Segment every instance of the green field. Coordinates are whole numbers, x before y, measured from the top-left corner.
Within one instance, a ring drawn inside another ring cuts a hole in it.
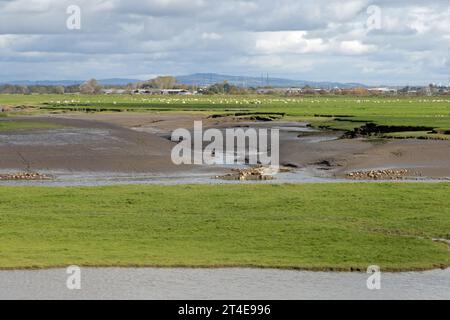
[[[364,270],[370,265],[377,264],[384,270],[415,270],[450,266],[449,244],[432,241],[432,238],[450,238],[450,184],[444,183],[352,184],[338,184],[273,185],[163,186],[123,186],[76,188],[30,187],[0,187],[0,268],[37,268],[63,266],[74,264],[86,266],[192,266],[196,267],[243,266],[310,269],[315,270]]]
[[[315,97],[242,96],[156,96],[122,95],[0,95],[0,105],[15,106],[39,106],[45,111],[65,110],[94,111],[142,111],[165,112],[199,112],[207,114],[264,113],[282,113],[287,120],[306,120],[317,126],[326,126],[334,129],[351,130],[360,126],[367,122],[390,126],[417,126],[430,127],[429,131],[422,132],[419,137],[433,138],[433,134],[450,134],[450,97],[347,97],[343,96]]]
[[[38,268],[64,266],[72,264],[88,266],[191,266],[198,267],[241,266],[309,269],[314,270],[364,270],[371,264],[380,265],[383,270],[416,270],[450,266],[449,244],[432,241],[433,238],[450,239],[450,183],[390,184],[346,183],[339,184],[191,186],[127,186],[76,188],[16,187],[0,186],[0,268]],[[439,97],[376,98],[338,97],[214,96],[164,97],[166,96],[0,95],[0,106],[25,106],[22,112],[0,113],[1,116],[55,112],[180,112],[243,116],[276,112],[286,120],[305,120],[314,125],[343,130],[352,130],[368,123],[386,126],[404,127],[404,130],[383,133],[380,137],[448,139],[450,135],[450,99]],[[46,123],[0,121],[0,131],[42,128]]]

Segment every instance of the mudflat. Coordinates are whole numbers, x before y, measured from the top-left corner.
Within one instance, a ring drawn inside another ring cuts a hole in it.
[[[174,144],[169,138],[172,131],[178,128],[192,129],[194,120],[201,120],[205,128],[213,127],[223,129],[231,127],[278,127],[282,129],[280,137],[280,161],[282,165],[309,171],[313,175],[335,178],[343,178],[351,171],[393,168],[406,168],[412,177],[435,179],[447,179],[450,175],[450,140],[388,139],[379,140],[358,138],[354,139],[342,139],[343,132],[310,130],[305,123],[288,123],[284,121],[259,122],[228,116],[214,118],[200,114],[178,113],[100,113],[90,114],[76,113],[71,114],[30,117],[7,118],[0,121],[30,121],[56,125],[56,128],[11,130],[0,132],[0,169],[35,170],[57,170],[104,172],[140,172],[160,174],[170,173],[175,174],[196,171],[205,172],[223,170],[206,166],[173,165],[170,156]]]
[[[33,117],[31,121],[58,124],[60,128],[47,130],[34,129],[0,132],[0,168],[5,169],[30,170],[52,170],[120,172],[153,172],[166,173],[193,168],[183,168],[173,165],[170,159],[170,154],[173,144],[169,141],[156,135],[137,131],[114,124],[105,122],[67,118],[41,117]],[[0,121],[30,121],[30,117],[20,117]]]

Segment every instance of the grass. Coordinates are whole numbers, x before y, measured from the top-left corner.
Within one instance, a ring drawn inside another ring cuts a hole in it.
[[[127,186],[54,188],[50,187],[0,187],[0,268],[36,268],[65,266],[73,264],[88,266],[161,266],[226,267],[241,266],[308,269],[315,270],[365,270],[369,265],[376,264],[386,271],[417,270],[450,266],[450,252],[447,244],[431,241],[432,238],[449,238],[450,224],[450,184],[394,184],[349,183],[343,184],[176,186]]]
[[[42,129],[53,129],[60,128],[61,126],[54,124],[41,122],[23,121],[0,121],[0,132],[5,131],[27,130]]]
[[[445,140],[450,140],[450,135],[447,134],[431,133],[427,131],[415,131],[411,132],[405,131],[407,132],[394,132],[386,134],[383,134],[383,137],[387,138],[408,139],[426,139]]]
[[[147,111],[186,112],[201,112],[205,114],[215,114],[239,112],[271,112],[284,113],[287,120],[307,120],[318,126],[326,126],[333,129],[352,130],[367,122],[372,122],[379,125],[400,126],[423,126],[430,127],[440,134],[445,134],[450,131],[450,97],[348,97],[344,96],[296,97],[266,96],[253,95],[243,96],[151,96],[127,95],[0,95],[0,105],[19,106],[36,106],[45,111],[65,110],[96,111]],[[428,138],[434,138],[427,134]]]

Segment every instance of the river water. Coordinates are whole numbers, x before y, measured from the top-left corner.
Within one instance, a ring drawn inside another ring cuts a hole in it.
[[[450,299],[450,269],[419,272],[381,273],[381,290],[368,290],[366,282],[369,275],[365,273],[335,272],[318,272],[266,269],[246,269],[240,268],[218,269],[160,268],[81,268],[81,290],[69,290],[66,285],[68,275],[65,269],[0,271],[0,299],[168,299],[245,299],[382,299]]]
[[[306,170],[297,170],[290,172],[285,172],[277,174],[275,180],[255,181],[242,181],[226,180],[215,178],[215,176],[224,174],[229,172],[229,168],[228,170],[204,172],[192,172],[173,174],[131,173],[109,172],[72,172],[60,170],[56,171],[40,170],[39,173],[45,175],[54,177],[50,180],[33,180],[29,181],[23,180],[4,180],[0,181],[0,185],[11,186],[53,186],[57,187],[72,186],[94,186],[147,184],[152,185],[206,184],[262,184],[285,183],[308,183],[331,182],[350,182],[350,180],[321,177],[315,176]],[[11,170],[0,170],[0,174],[10,174],[18,171]],[[232,168],[240,166],[230,166]],[[244,165],[239,168],[245,168]]]

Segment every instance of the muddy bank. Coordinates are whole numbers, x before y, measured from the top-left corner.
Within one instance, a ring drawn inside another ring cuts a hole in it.
[[[47,122],[61,126],[62,128],[47,130],[27,130],[0,132],[0,169],[16,171],[53,171],[97,173],[136,174],[145,174],[153,176],[199,176],[212,178],[229,173],[233,166],[177,166],[172,163],[170,156],[174,143],[169,140],[172,131],[179,128],[192,129],[194,120],[202,120],[204,128],[217,128],[222,130],[239,127],[274,128],[280,129],[280,165],[293,169],[292,178],[287,181],[298,182],[319,178],[330,179],[345,179],[352,172],[405,169],[414,174],[411,178],[432,179],[447,179],[450,175],[450,141],[403,139],[405,140],[370,139],[362,138],[348,139],[342,138],[344,132],[316,131],[306,123],[279,121],[253,121],[233,115],[217,117],[210,117],[198,114],[150,113],[121,113],[115,114],[100,113],[96,114],[70,114],[35,117],[20,117],[19,121]],[[17,120],[8,117],[6,121]]]
[[[363,152],[347,156],[340,167],[336,169],[336,177],[343,177],[348,173],[354,171],[382,170],[389,169],[393,170],[406,169],[409,177],[425,179],[446,179],[450,177],[450,141],[440,140],[424,140],[407,139],[403,140],[388,140],[384,143],[374,145]]]
[[[41,130],[24,130],[0,132],[0,169],[10,169],[20,171],[47,171],[58,170],[96,172],[122,172],[171,173],[189,170],[198,170],[202,168],[187,166],[180,167],[173,164],[170,157],[173,143],[154,134],[132,130],[115,124],[89,120],[71,119],[65,118],[33,117],[33,122],[41,122],[55,124],[62,127],[57,129]],[[26,121],[31,118],[25,117],[12,119],[8,117],[8,121]]]
[[[345,137],[353,138],[358,137],[375,136],[387,133],[400,132],[408,132],[433,131],[433,127],[419,126],[395,126],[377,125],[373,123],[368,123],[364,125],[351,131],[346,133]]]

